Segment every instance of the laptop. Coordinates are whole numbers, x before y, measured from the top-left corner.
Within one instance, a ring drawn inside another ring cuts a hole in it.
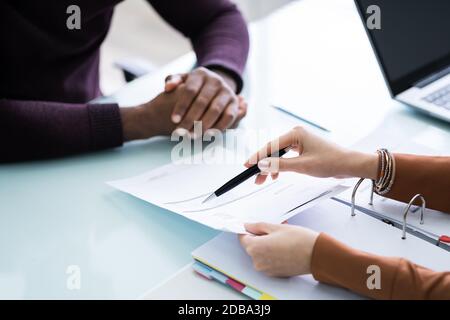
[[[355,0],[355,2],[391,94],[394,99],[431,115],[450,122],[450,0]]]

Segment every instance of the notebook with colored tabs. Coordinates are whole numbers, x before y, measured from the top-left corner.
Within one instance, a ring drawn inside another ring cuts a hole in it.
[[[215,270],[207,265],[199,261],[194,261],[193,268],[195,272],[209,280],[214,280],[226,285],[235,290],[243,294],[252,299],[257,300],[270,300],[275,299],[267,294],[256,289],[246,285],[236,280],[231,278],[217,270]]]
[[[332,200],[328,200],[306,211],[289,220],[290,224],[304,226],[320,232],[324,232],[354,248],[380,255],[402,257],[429,268],[438,271],[447,270],[450,265],[450,254],[438,247],[411,235],[403,240],[401,231],[381,221],[358,211],[356,216],[352,217],[348,205]],[[210,279],[219,281],[245,294],[244,290],[248,291],[251,289],[254,296],[248,295],[254,299],[360,299],[363,298],[345,289],[327,285],[316,281],[311,275],[288,278],[274,278],[255,271],[250,258],[242,248],[235,234],[223,233],[192,252],[192,256],[196,261],[195,268],[203,267],[204,276]]]

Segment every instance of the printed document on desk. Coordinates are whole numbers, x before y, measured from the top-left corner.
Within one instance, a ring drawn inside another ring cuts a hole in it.
[[[262,221],[276,223],[280,223],[323,200],[335,196],[346,189],[336,179],[319,179],[292,173],[283,173],[275,182],[270,179],[263,185],[254,185],[254,179],[248,180],[229,192],[213,200],[203,204],[202,201],[216,189],[245,169],[240,161],[230,161],[220,162],[213,159],[233,159],[233,155],[228,151],[223,150],[196,155],[194,160],[190,164],[172,163],[131,178],[109,182],[108,184],[122,191],[215,229],[236,233],[245,233],[244,223]]]

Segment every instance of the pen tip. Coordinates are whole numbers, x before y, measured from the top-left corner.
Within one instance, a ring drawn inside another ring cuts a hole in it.
[[[203,204],[217,197],[216,196],[213,192],[212,194],[208,196],[205,200],[202,201],[202,205]]]

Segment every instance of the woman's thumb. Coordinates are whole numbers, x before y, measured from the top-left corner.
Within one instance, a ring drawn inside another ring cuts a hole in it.
[[[265,235],[270,233],[275,230],[276,226],[268,223],[260,222],[258,223],[246,223],[245,226],[246,231],[247,231],[255,235]]]
[[[295,162],[293,158],[286,158],[271,157],[260,160],[258,163],[258,168],[262,171],[260,172],[269,173],[277,173],[281,171],[293,171],[293,167],[295,163]]]

